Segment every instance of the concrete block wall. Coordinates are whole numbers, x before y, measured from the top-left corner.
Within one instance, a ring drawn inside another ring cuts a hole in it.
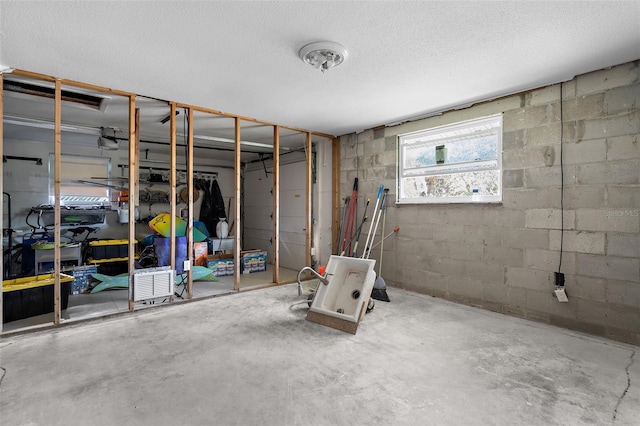
[[[374,129],[341,137],[341,198],[350,196],[355,176],[359,178],[358,211],[361,216],[367,196],[371,198],[370,212],[380,184],[390,189],[386,232],[399,225],[399,234],[385,241],[382,271],[392,299],[394,286],[506,314],[543,322],[640,345],[640,60],[579,76],[573,80],[399,125]],[[397,135],[488,115],[503,113],[503,202],[498,205],[396,205]],[[554,274],[559,268],[562,243],[562,271],[565,275],[569,303],[560,303],[553,296]],[[381,253],[375,248],[371,257],[379,260]],[[359,242],[364,244],[368,223]]]

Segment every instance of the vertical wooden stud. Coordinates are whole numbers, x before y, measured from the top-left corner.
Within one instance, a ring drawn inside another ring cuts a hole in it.
[[[170,235],[175,236],[176,232],[176,199],[177,193],[176,189],[177,185],[177,173],[176,169],[177,155],[177,137],[176,104],[173,102],[170,103]],[[175,258],[176,254],[175,237],[170,240],[170,264],[172,270],[176,270]],[[174,301],[174,296],[170,295],[170,301]]]
[[[333,138],[332,143],[332,222],[332,254],[338,254],[339,250],[336,244],[339,238],[340,216],[341,201],[340,190],[340,138]]]
[[[137,121],[135,103],[135,96],[129,96],[129,148],[128,152],[129,168],[129,218],[128,227],[129,231],[128,258],[129,284],[129,288],[133,290],[133,281],[132,272],[135,268],[135,202],[132,198],[137,192],[138,183],[136,178],[139,165],[139,157],[136,151],[137,125]],[[134,310],[134,300],[132,291],[130,290],[128,306],[130,312]]]
[[[305,148],[306,156],[306,231],[306,241],[305,245],[306,249],[305,266],[311,266],[312,229],[313,224],[312,211],[312,197],[313,193],[312,180],[312,163],[313,159],[312,150],[312,136],[308,131],[306,134],[306,144]]]
[[[192,263],[193,251],[193,216],[194,210],[193,201],[193,188],[194,184],[193,175],[193,138],[194,134],[193,127],[193,109],[189,107],[188,114],[188,134],[187,149],[188,153],[187,166],[188,190],[188,204],[189,214],[187,230],[187,261]],[[187,273],[187,289],[188,299],[193,298],[193,281],[192,272],[190,269]]]
[[[60,258],[60,195],[61,173],[61,98],[61,81],[56,78],[55,83],[54,125],[54,220],[54,324],[60,324],[61,312],[61,292],[60,275],[61,271]]]
[[[241,125],[240,118],[235,116],[235,161],[234,165],[235,177],[235,225],[234,258],[234,290],[239,292],[240,286],[240,254],[241,232],[242,228],[240,206],[241,208]]]
[[[139,165],[140,153],[140,108],[135,108],[135,135],[136,133],[135,142],[135,148],[134,146],[136,163],[138,166],[134,170],[134,175],[135,175],[133,188],[133,192],[131,192],[131,187],[129,196],[130,200],[129,204],[130,208],[130,219],[131,217],[135,218],[135,209],[131,209],[131,205],[139,206],[139,180],[140,170]]]
[[[279,283],[279,262],[280,258],[279,253],[279,245],[280,213],[280,168],[280,158],[279,154],[280,138],[280,127],[277,125],[274,126],[273,155],[273,248],[274,258],[273,283]]]

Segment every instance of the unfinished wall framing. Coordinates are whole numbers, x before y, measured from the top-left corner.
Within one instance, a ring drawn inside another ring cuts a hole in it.
[[[140,159],[140,110],[136,106],[136,94],[114,90],[94,85],[58,78],[21,70],[11,70],[13,74],[36,81],[40,80],[55,84],[54,117],[54,173],[56,202],[54,208],[54,276],[54,325],[62,324],[60,297],[61,288],[60,279],[60,230],[61,226],[60,215],[61,206],[59,201],[60,187],[60,165],[62,134],[62,86],[68,86],[128,98],[128,126],[129,154],[128,175],[131,194],[138,194],[138,166]],[[193,112],[197,111],[232,119],[235,126],[234,138],[235,200],[235,223],[239,230],[241,226],[240,206],[241,160],[241,120],[265,126],[271,126],[274,130],[274,158],[279,159],[279,142],[278,133],[281,128],[306,134],[310,145],[312,135],[324,138],[334,139],[332,135],[308,131],[286,126],[281,126],[247,117],[223,113],[218,111],[167,101],[170,111],[169,173],[170,181],[170,214],[172,218],[170,226],[171,232],[175,232],[177,169],[176,161],[177,131],[176,113],[179,107],[188,111],[189,122],[193,123]],[[193,155],[194,133],[191,124],[187,136],[188,154],[187,161],[189,218],[188,225],[188,260],[193,260],[193,239],[191,230],[193,229],[193,176],[194,170]],[[129,248],[128,271],[134,270],[135,238],[135,212],[137,202],[130,202],[128,216]],[[235,271],[234,290],[240,291],[240,232],[236,232],[234,248]],[[279,209],[277,172],[273,174],[276,187],[274,194],[274,208]],[[188,271],[187,298],[193,298],[192,275]],[[170,252],[172,268],[175,269],[175,240],[172,238]],[[275,214],[273,220],[275,233],[274,238],[277,242],[279,229],[279,216]],[[276,258],[272,285],[279,283],[278,266],[278,258]],[[0,87],[0,114],[4,115],[3,91]],[[2,122],[0,122],[0,147],[3,146]],[[311,200],[311,187],[307,185],[306,199]],[[129,311],[135,310],[133,299],[129,299]],[[0,293],[0,315],[2,312],[2,297]],[[308,253],[312,242],[307,241]],[[0,83],[5,76],[0,73]],[[278,171],[278,159],[274,165]]]

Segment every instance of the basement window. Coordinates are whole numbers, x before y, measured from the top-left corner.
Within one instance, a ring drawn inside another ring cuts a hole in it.
[[[115,186],[109,178],[111,171],[111,159],[107,157],[99,157],[79,155],[61,154],[61,168],[60,199],[61,205],[69,207],[73,206],[92,207],[107,205],[110,199],[110,190]],[[54,157],[52,152],[49,157],[49,201],[52,206],[55,202]]]
[[[468,203],[493,203],[502,201],[501,169],[502,165],[502,115],[500,114],[406,134],[399,135],[398,154],[399,160],[397,202],[401,204]]]

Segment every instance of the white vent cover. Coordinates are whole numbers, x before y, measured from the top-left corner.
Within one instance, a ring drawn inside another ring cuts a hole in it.
[[[157,268],[152,268],[134,271],[133,276],[133,298],[134,302],[170,296],[174,294],[174,271],[168,267],[161,267]]]

